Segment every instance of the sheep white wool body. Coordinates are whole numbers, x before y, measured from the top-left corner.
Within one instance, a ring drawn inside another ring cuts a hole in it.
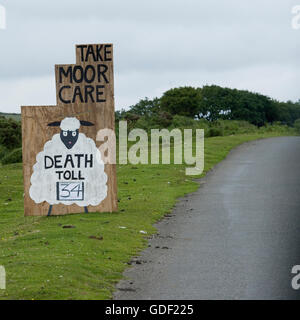
[[[44,150],[37,155],[35,164],[33,167],[33,173],[31,177],[31,186],[29,192],[30,196],[37,204],[45,201],[52,205],[61,203],[65,205],[77,204],[78,206],[85,207],[90,205],[95,206],[99,205],[107,196],[107,176],[104,170],[104,164],[101,157],[101,153],[96,146],[94,141],[83,134],[79,133],[78,139],[74,146],[69,151],[60,138],[60,134],[55,134],[50,141],[46,142],[44,146]],[[74,172],[78,178],[79,171],[83,180],[84,186],[84,199],[67,201],[58,200],[57,191],[57,182],[81,182],[72,180],[66,181],[61,175],[60,179],[57,173],[60,170]],[[79,129],[81,123],[75,118],[65,118],[61,123],[60,127],[63,131],[68,130],[73,131]],[[55,156],[59,156],[61,169],[57,169],[54,165],[50,168],[46,168],[45,161],[45,156],[48,159],[54,159]],[[81,164],[79,165],[76,157],[80,154],[86,155],[93,159],[93,165],[83,166],[84,158],[81,158]],[[69,159],[72,158],[72,161],[68,161],[64,168],[64,159]]]

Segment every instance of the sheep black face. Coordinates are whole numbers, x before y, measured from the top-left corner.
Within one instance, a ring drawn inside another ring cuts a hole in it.
[[[60,136],[61,141],[63,142],[67,149],[72,149],[76,143],[78,139],[79,135],[79,131],[80,125],[85,126],[93,126],[94,124],[90,122],[86,121],[79,121],[78,119],[74,118],[66,118],[60,122],[53,122],[48,124],[48,126],[60,126],[61,129]]]
[[[62,141],[66,147],[67,149],[71,149],[76,143],[78,139],[79,134],[79,130],[78,129],[75,131],[65,131],[61,130],[60,137]]]

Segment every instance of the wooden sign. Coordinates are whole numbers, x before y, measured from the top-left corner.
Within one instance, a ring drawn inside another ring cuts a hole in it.
[[[95,140],[100,129],[115,129],[114,106],[113,49],[112,44],[100,44],[98,45],[76,45],[76,64],[55,66],[57,106],[22,106],[23,171],[24,179],[24,206],[25,216],[56,215],[84,212],[108,212],[117,211],[117,195],[116,164],[104,164],[99,148],[103,142]]]

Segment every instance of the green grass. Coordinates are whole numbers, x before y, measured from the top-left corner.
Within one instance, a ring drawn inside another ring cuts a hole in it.
[[[118,185],[119,213],[95,213],[50,217],[23,217],[23,193],[21,164],[15,164],[0,167],[0,265],[5,266],[7,275],[7,291],[0,290],[0,299],[111,299],[115,283],[122,278],[122,274],[131,258],[147,245],[147,237],[156,231],[152,224],[160,219],[172,209],[178,197],[196,190],[198,185],[192,178],[185,175],[185,165],[118,165]],[[261,134],[241,135],[209,138],[205,140],[205,171],[203,175],[217,163],[224,159],[230,150],[243,142],[271,136],[284,135],[284,133],[269,132]],[[103,240],[91,239],[90,236],[102,236]],[[72,225],[76,228],[64,229],[63,225]],[[142,235],[141,230],[146,231],[148,235]]]

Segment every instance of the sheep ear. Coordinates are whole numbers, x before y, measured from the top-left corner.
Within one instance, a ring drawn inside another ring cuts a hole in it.
[[[80,121],[80,124],[83,126],[94,126],[94,123],[92,123],[88,121]]]
[[[56,121],[56,122],[49,123],[48,126],[53,127],[55,127],[60,126],[61,122],[60,121]]]

